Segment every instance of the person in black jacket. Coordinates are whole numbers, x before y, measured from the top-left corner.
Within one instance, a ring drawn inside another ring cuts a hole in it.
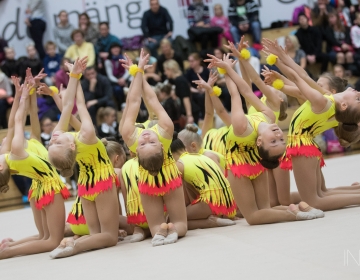
[[[0,67],[3,73],[9,78],[11,78],[11,76],[15,76],[18,77],[19,75],[19,64],[17,60],[15,58],[15,53],[14,49],[10,47],[6,47],[5,50],[5,60],[2,62]]]
[[[178,132],[182,129],[180,126],[180,115],[181,117],[180,108],[180,104],[171,96],[172,86],[169,84],[163,86],[160,90],[158,97],[162,105],[174,124],[174,131]]]
[[[84,75],[84,79],[80,82],[83,90],[87,108],[94,124],[96,124],[96,117],[98,109],[102,107],[108,107],[116,108],[115,104],[113,100],[113,93],[112,89],[111,84],[107,77],[97,73],[94,67],[88,67],[85,71]]]
[[[147,41],[145,44],[150,50],[152,56],[157,57],[157,50],[159,46],[161,40],[165,38],[171,39],[172,34],[173,30],[173,21],[167,9],[161,6],[160,5],[158,0],[150,0],[150,10],[146,11],[143,15],[142,21],[141,28],[145,37]]]
[[[183,60],[181,56],[176,53],[172,47],[171,42],[167,39],[163,39],[160,44],[161,52],[162,53],[158,58],[156,71],[161,73],[162,82],[166,80],[166,76],[164,70],[164,65],[163,67],[164,62],[171,59],[175,60],[178,64],[182,72],[184,71]]]
[[[302,49],[303,49],[306,54],[307,61],[309,64],[313,64],[319,62],[321,63],[321,71],[326,73],[328,65],[329,59],[328,54],[322,52],[322,35],[320,31],[317,27],[309,26],[308,19],[304,13],[300,13],[298,17],[300,27],[295,34],[298,39]]]
[[[27,50],[27,54],[28,56],[22,59],[23,60],[19,59],[19,77],[20,75],[22,81],[25,81],[26,71],[28,67],[31,68],[31,72],[34,76],[38,74],[42,69],[43,65],[42,61],[38,58],[38,55],[34,45],[33,44],[29,44],[26,49]]]

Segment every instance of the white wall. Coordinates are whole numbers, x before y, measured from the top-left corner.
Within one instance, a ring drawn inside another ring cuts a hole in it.
[[[55,23],[56,16],[60,10],[67,10],[70,14],[70,20],[73,25],[77,26],[77,13],[88,12],[93,22],[105,21],[109,21],[111,25],[111,32],[120,37],[128,37],[142,34],[140,27],[142,14],[149,8],[149,0],[48,0],[44,0],[47,4],[47,30],[45,36],[44,42],[52,37],[51,31]],[[26,33],[26,28],[24,23],[26,6],[27,0],[5,0],[0,3],[0,36],[8,40],[11,46],[15,47],[18,56],[25,54],[25,46],[30,40]],[[269,27],[271,22],[279,20],[291,20],[293,8],[309,2],[306,0],[257,0],[260,6],[260,16],[263,28]],[[161,4],[168,9],[174,21],[174,31],[175,35],[187,36],[187,32],[188,24],[185,15],[187,0],[160,0]],[[226,13],[229,1],[227,0],[204,0],[211,8],[211,13],[213,4],[221,3]]]

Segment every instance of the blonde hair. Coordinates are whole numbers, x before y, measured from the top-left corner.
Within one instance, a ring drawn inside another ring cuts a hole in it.
[[[124,150],[121,144],[115,141],[109,140],[105,139],[107,138],[102,138],[101,141],[104,145],[106,150],[109,157],[111,157],[115,155],[118,155],[123,158],[126,159],[126,155]]]
[[[288,99],[286,94],[285,96],[285,94],[281,92],[281,99],[283,100],[280,105],[280,108],[279,121],[283,121],[284,120],[287,118],[287,114],[286,112],[288,108]]]
[[[287,35],[285,38],[290,40],[291,41],[293,45],[295,50],[297,50],[301,47],[300,46],[298,39],[295,35]]]
[[[168,45],[172,46],[171,42],[169,41],[171,40],[169,40],[165,38],[166,39],[162,39],[160,42],[160,47],[164,45]]]
[[[4,169],[0,172],[0,187],[6,186],[9,182],[10,178],[10,170],[8,167]]]
[[[76,147],[76,145],[74,150],[70,148],[66,149],[61,155],[52,156],[50,152],[49,155],[49,160],[52,165],[57,169],[60,171],[60,175],[64,177],[70,177],[73,175],[73,171],[76,160],[77,151]]]
[[[116,110],[114,108],[110,107],[101,107],[100,109],[99,107],[98,114],[99,118],[101,122],[103,122],[105,117],[110,115],[110,114],[114,112],[116,113]]]
[[[179,65],[175,60],[171,59],[170,60],[166,60],[163,64],[164,68],[168,69],[173,71],[175,75],[181,75],[182,73],[182,72]]]
[[[213,10],[214,8],[214,13],[215,15],[215,10],[218,8],[220,8],[222,12],[222,14],[224,14],[223,9],[221,4],[216,4],[215,6],[214,4]]]
[[[139,155],[139,153],[138,152],[138,157],[139,165],[143,167],[144,169],[148,171],[150,175],[155,176],[159,173],[163,165],[164,161],[164,153],[162,147],[160,151],[161,152],[155,153],[153,154],[148,157],[144,158]]]
[[[198,127],[192,124],[187,124],[185,128],[178,134],[178,137],[182,139],[182,141],[186,147],[189,147],[190,146],[192,142],[195,142],[197,145],[199,151],[203,143],[201,136],[197,133],[198,131]]]

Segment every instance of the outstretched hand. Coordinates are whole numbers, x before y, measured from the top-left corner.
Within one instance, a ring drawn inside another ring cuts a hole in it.
[[[145,69],[145,65],[146,67],[147,65],[148,64],[150,55],[149,54],[145,54],[144,50],[142,48],[141,50],[139,60],[138,67],[142,69]]]
[[[125,59],[119,59],[119,61],[124,68],[128,70],[129,70],[130,66],[134,65],[133,64],[133,61],[132,60],[127,54],[126,52],[124,55]]]
[[[38,94],[52,96],[53,94],[53,93],[49,87],[44,83],[41,83],[38,88],[37,91]]]
[[[248,41],[245,41],[245,37],[243,36],[242,36],[237,49],[234,43],[230,41],[228,41],[228,45],[224,45],[224,47],[230,50],[232,52],[230,54],[235,57],[239,57],[241,56],[240,54],[241,50],[245,48],[249,48]]]
[[[20,84],[20,80],[19,78],[15,76],[11,76],[11,78],[12,82],[15,87],[16,92],[14,93],[17,94],[21,92],[20,89],[21,88]]]
[[[26,70],[26,77],[29,79],[30,83],[36,85],[34,86],[39,86],[41,80],[47,76],[47,74],[43,73],[44,69],[44,67],[34,78],[31,72],[31,68],[28,67]]]
[[[271,53],[277,56],[279,56],[283,54],[286,54],[285,50],[278,44],[277,40],[273,41],[269,39],[265,38],[263,38],[262,42],[264,49],[264,53]]]
[[[265,84],[269,85],[273,85],[272,84],[276,79],[280,79],[281,77],[279,73],[273,70],[270,70],[267,66],[263,66],[265,67],[263,68],[261,74],[264,78],[264,80]]]
[[[71,72],[77,75],[83,73],[87,67],[88,57],[86,56],[82,58],[81,59],[77,58],[71,70],[69,68],[70,72]],[[68,68],[72,66],[68,64],[65,64],[69,67]]]

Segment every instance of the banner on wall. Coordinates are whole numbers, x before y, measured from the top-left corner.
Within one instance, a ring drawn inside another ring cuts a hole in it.
[[[120,38],[133,36],[142,34],[141,27],[141,19],[144,12],[149,9],[149,0],[66,0],[56,1],[45,0],[47,7],[47,25],[46,32],[44,36],[44,43],[48,40],[52,40],[52,29],[56,25],[57,15],[61,10],[66,10],[69,14],[69,20],[74,26],[78,26],[78,15],[84,11],[88,13],[93,22],[109,21],[111,30],[109,31]],[[0,36],[9,42],[15,49],[17,56],[25,55],[25,47],[31,40],[27,32],[25,22],[24,24],[26,5],[29,0],[5,0],[0,3]],[[260,8],[260,18],[263,28],[269,27],[272,22],[280,20],[290,20],[292,16],[292,12],[295,7],[306,4],[309,0],[256,0]],[[186,16],[187,7],[193,1],[189,0],[160,0],[161,5],[167,8],[173,19],[174,23],[174,36],[180,35],[187,37],[188,24]],[[229,4],[230,0],[204,0],[205,4],[210,6],[211,16],[213,15],[213,6],[216,4],[222,4],[225,15]]]

